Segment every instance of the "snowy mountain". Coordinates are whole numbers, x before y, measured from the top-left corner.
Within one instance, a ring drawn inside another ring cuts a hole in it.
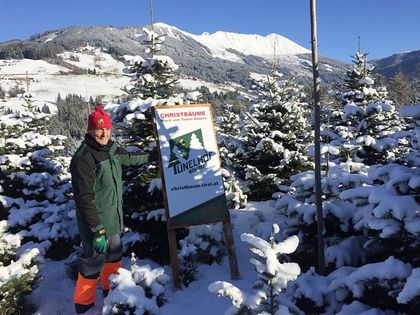
[[[290,55],[295,55],[299,54],[310,53],[310,51],[298,45],[292,41],[282,36],[275,34],[271,34],[265,37],[258,35],[232,33],[219,31],[212,34],[206,33],[199,35],[187,34],[198,42],[210,49],[213,56],[221,59],[225,59],[240,62],[243,60],[235,54],[235,51],[240,52],[247,55],[251,55],[264,58],[269,60],[279,56]]]
[[[309,51],[283,36],[272,34],[266,36],[220,32],[209,34],[196,35],[185,32],[174,27],[163,23],[158,23],[153,26],[157,34],[167,34],[167,39],[161,53],[169,56],[179,65],[182,73],[186,76],[211,82],[222,83],[227,81],[239,83],[245,85],[250,72],[266,74],[272,66],[274,55],[281,71],[287,76],[297,76],[303,80],[309,80],[311,75],[311,63]],[[87,45],[103,48],[113,56],[134,55],[144,55],[144,48],[140,41],[143,33],[142,26],[119,28],[107,26],[97,27],[71,27],[35,35],[24,41],[16,40],[0,43],[0,59],[13,58],[44,59],[51,58],[56,59],[57,54],[78,49]],[[320,70],[321,78],[326,82],[337,81],[344,71],[344,65],[337,61],[326,58],[320,58]]]

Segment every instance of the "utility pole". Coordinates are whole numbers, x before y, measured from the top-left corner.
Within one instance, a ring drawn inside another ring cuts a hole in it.
[[[321,177],[320,131],[320,107],[319,103],[320,99],[320,83],[318,63],[317,38],[316,6],[316,0],[310,0],[311,33],[312,60],[313,72],[314,96],[314,107],[315,129],[315,184],[316,206],[317,232],[318,256],[318,274],[324,275],[325,271],[324,269],[325,265],[323,232],[324,228],[322,202]]]

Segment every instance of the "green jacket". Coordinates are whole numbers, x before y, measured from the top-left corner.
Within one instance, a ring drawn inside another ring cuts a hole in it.
[[[121,233],[123,229],[122,196],[122,166],[130,166],[143,164],[147,162],[149,158],[149,154],[130,153],[119,147],[112,140],[105,147],[99,144],[87,134],[83,142],[76,152],[72,159],[70,166],[75,203],[76,203],[76,215],[79,232],[82,242],[90,242],[94,231],[102,225],[105,229],[107,237]]]

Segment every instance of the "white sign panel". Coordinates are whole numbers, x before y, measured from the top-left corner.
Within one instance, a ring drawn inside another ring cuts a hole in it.
[[[200,105],[170,106],[161,106],[155,107],[155,118],[162,161],[162,165],[170,218],[176,217],[184,214],[184,218],[194,216],[193,221],[200,221],[200,217],[204,220],[227,214],[223,182],[220,169],[220,162],[217,144],[213,126],[211,107],[207,104]]]

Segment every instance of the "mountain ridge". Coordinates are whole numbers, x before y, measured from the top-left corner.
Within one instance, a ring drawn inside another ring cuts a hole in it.
[[[372,62],[375,66],[375,72],[376,72],[387,77],[393,77],[401,72],[408,77],[413,78],[420,78],[420,50],[412,50],[414,51],[403,52],[397,53],[387,57],[379,59],[372,60]]]
[[[154,28],[155,32],[162,34],[169,33],[160,53],[170,56],[179,66],[183,75],[216,83],[221,83],[231,81],[246,86],[250,72],[268,74],[272,67],[274,50],[267,50],[260,54],[253,54],[246,50],[242,52],[240,45],[227,45],[216,47],[209,47],[203,44],[199,39],[229,34],[221,31],[212,34],[194,35],[163,23],[155,23]],[[144,26],[115,27],[111,26],[73,26],[66,28],[35,34],[28,39],[23,41],[19,40],[7,43],[0,43],[0,59],[20,59],[24,58],[37,59],[56,58],[57,54],[67,51],[73,51],[88,44],[97,47],[101,47],[114,56],[133,55],[140,55],[144,57],[145,46],[139,42],[139,36]],[[293,47],[286,53],[276,55],[276,60],[286,77],[297,77],[302,81],[309,81],[312,71],[307,63],[310,58],[306,49],[279,35],[278,40],[283,39],[287,47]],[[328,60],[321,57],[320,71],[321,77],[325,82],[335,82],[344,71],[344,64],[337,61]],[[259,39],[265,38],[266,47],[270,47],[271,34]],[[254,35],[230,33],[239,38],[244,38]],[[216,50],[228,57],[222,58],[213,52]],[[255,47],[250,46],[255,51]]]
[[[200,35],[192,34],[165,23],[160,22],[153,25],[155,32],[167,37],[161,53],[169,56],[179,65],[182,75],[216,83],[233,82],[246,86],[249,78],[250,73],[268,74],[271,70],[274,62],[279,66],[279,71],[284,73],[285,77],[296,77],[303,82],[310,82],[312,74],[311,57],[309,50],[281,35],[273,33],[266,36],[219,31],[212,33],[205,32]],[[145,57],[145,47],[140,41],[145,26],[133,26],[117,27],[109,26],[72,26],[32,35],[28,40],[12,40],[0,43],[0,59],[53,59],[65,51],[73,51],[88,44],[97,47],[101,47],[114,56],[133,55],[140,55]],[[389,77],[400,71],[405,71],[415,76],[418,72],[420,62],[417,57],[405,61],[407,56],[420,54],[420,51],[401,53],[371,62],[376,65],[376,72]],[[348,64],[320,55],[319,72],[323,83],[334,83],[341,82]]]

